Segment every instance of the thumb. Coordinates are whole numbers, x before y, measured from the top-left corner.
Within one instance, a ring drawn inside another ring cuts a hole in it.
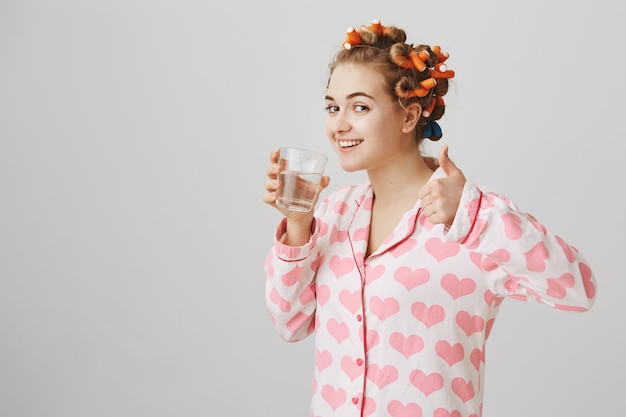
[[[444,145],[441,149],[438,158],[439,165],[440,165],[447,177],[453,173],[459,170],[449,157],[448,154],[448,146]]]

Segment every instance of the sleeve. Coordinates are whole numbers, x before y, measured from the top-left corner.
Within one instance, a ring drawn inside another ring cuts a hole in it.
[[[319,235],[319,221],[315,218],[312,226],[313,232],[308,244],[298,247],[291,247],[282,243],[286,229],[286,219],[283,219],[276,229],[273,246],[270,250],[265,262],[265,299],[267,308],[276,330],[283,339],[290,342],[294,342],[303,339],[313,332],[316,305],[315,294],[315,288],[316,260],[319,255],[315,255],[316,242]]]
[[[456,241],[473,252],[475,262],[482,268],[486,282],[491,291],[499,296],[515,298],[525,301],[536,301],[561,310],[572,311],[586,311],[594,305],[596,294],[596,280],[593,272],[581,253],[574,247],[565,242],[561,237],[552,233],[531,215],[521,211],[507,198],[494,192],[487,192],[468,181],[465,186],[459,207],[452,225],[447,231],[446,237]]]

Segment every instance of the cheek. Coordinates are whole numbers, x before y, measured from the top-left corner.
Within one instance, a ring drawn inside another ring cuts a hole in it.
[[[325,124],[325,130],[326,134],[329,139],[332,139],[334,135],[334,133],[331,127],[331,123],[329,119],[330,118],[327,118]]]

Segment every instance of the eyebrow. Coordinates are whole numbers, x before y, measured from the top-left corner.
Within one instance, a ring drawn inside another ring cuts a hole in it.
[[[375,100],[375,98],[368,94],[364,92],[355,92],[350,94],[345,98],[350,99],[357,97],[362,96]],[[325,98],[325,100],[335,101],[334,98],[328,95],[326,95]]]

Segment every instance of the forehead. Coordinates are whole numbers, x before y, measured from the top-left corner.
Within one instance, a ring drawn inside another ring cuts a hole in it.
[[[383,95],[387,95],[382,77],[377,71],[366,65],[349,63],[351,64],[341,64],[336,67],[330,77],[328,85],[327,94],[336,99],[345,97],[356,92],[363,92],[373,96]]]

